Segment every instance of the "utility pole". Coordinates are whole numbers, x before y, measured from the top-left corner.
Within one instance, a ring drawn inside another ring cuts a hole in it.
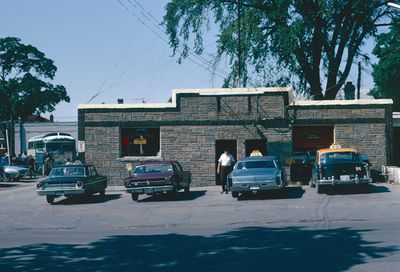
[[[360,99],[360,95],[361,81],[361,62],[359,62],[358,65],[358,71],[357,86],[357,97],[358,101]]]
[[[237,87],[240,87],[241,85],[241,69],[242,71],[241,62],[241,30],[240,32],[241,26],[240,22],[241,16],[240,12],[241,8],[241,0],[237,0],[237,22],[238,40],[237,44],[238,62],[238,78]]]

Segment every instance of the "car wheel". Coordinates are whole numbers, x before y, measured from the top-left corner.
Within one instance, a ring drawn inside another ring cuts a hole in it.
[[[171,190],[169,194],[171,197],[171,198],[175,200],[177,197],[178,192],[176,188],[173,188],[172,192]]]
[[[131,196],[133,201],[138,201],[139,199],[139,194],[137,193],[132,193]]]
[[[190,193],[190,187],[188,186],[184,188],[184,193],[186,194]]]
[[[239,197],[239,193],[237,192],[232,192],[232,197],[234,198],[238,198]]]
[[[47,203],[52,204],[54,201],[55,197],[52,195],[47,195],[46,197]]]
[[[325,186],[319,185],[317,182],[316,187],[317,193],[320,194],[325,192]]]
[[[6,183],[7,182],[11,182],[12,180],[12,178],[8,175],[10,174],[5,173],[4,175]]]
[[[362,184],[358,185],[360,186],[360,189],[362,193],[368,193],[369,191],[369,184],[367,183]]]
[[[105,189],[106,188],[102,189],[99,193],[100,196],[103,197],[105,196]]]

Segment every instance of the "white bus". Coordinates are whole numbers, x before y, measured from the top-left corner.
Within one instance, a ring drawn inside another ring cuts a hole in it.
[[[44,172],[46,175],[51,169],[54,165],[66,164],[65,163],[68,159],[72,161],[76,160],[76,147],[75,140],[70,134],[64,133],[57,132],[53,133],[49,133],[42,135],[31,137],[28,141],[28,147],[27,154],[31,155],[35,158],[36,164],[36,170],[39,172]]]

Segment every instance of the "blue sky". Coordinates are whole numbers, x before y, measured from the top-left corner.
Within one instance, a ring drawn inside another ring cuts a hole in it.
[[[58,69],[54,83],[65,85],[71,99],[71,103],[60,103],[53,114],[56,121],[77,121],[77,105],[87,103],[96,93],[100,93],[90,103],[116,103],[117,98],[123,98],[126,103],[141,103],[142,99],[149,103],[166,102],[171,95],[172,89],[221,87],[222,78],[214,75],[203,67],[208,66],[196,59],[197,64],[189,60],[184,60],[182,64],[177,64],[177,57],[171,57],[172,51],[166,42],[167,38],[157,26],[157,22],[161,22],[167,0],[104,0],[100,1],[90,0],[1,0],[2,13],[1,18],[0,37],[12,36],[20,38],[24,44],[32,44],[54,61]],[[362,89],[369,89],[373,84],[368,72],[363,72]],[[213,54],[216,50],[212,37],[206,43],[206,53]],[[356,72],[348,79],[356,82]],[[227,70],[222,64],[219,68]]]

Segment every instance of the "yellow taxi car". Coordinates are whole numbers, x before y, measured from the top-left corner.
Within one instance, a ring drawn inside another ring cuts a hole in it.
[[[321,193],[330,187],[350,184],[354,184],[358,185],[364,189],[368,189],[368,184],[372,181],[369,166],[369,164],[363,161],[359,152],[354,148],[343,148],[338,144],[333,144],[328,148],[317,150],[315,162],[312,169],[312,174],[310,182],[310,187],[316,187],[318,193]]]

